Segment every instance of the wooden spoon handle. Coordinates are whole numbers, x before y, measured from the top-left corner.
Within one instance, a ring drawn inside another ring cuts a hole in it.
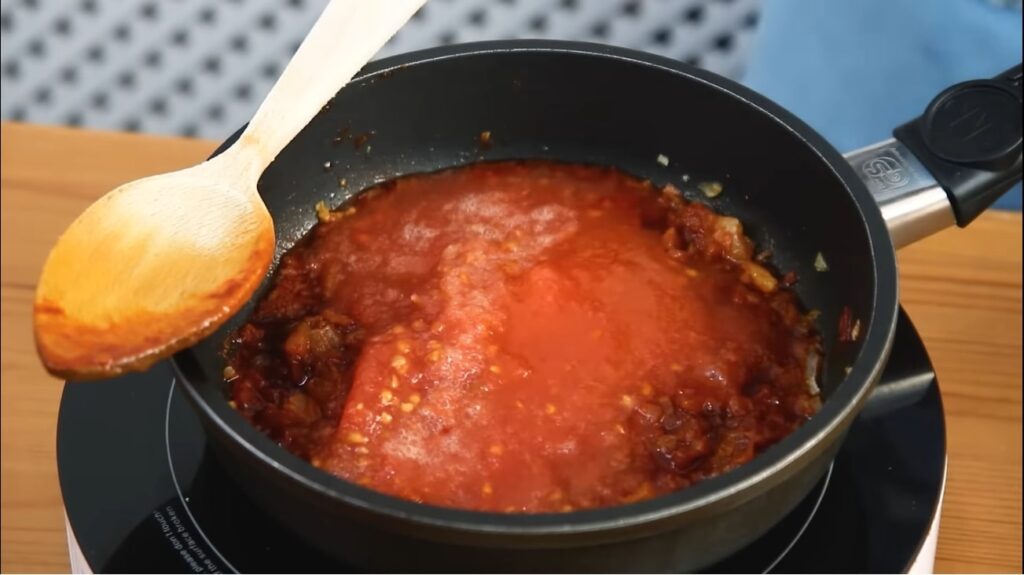
[[[259,108],[236,146],[246,148],[257,153],[257,176],[339,90],[344,86],[427,0],[331,0]]]

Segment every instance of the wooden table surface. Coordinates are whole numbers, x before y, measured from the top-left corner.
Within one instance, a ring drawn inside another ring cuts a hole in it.
[[[1022,222],[1020,214],[988,212],[966,230],[948,230],[900,252],[902,301],[922,335],[936,367],[945,401],[949,450],[949,472],[937,552],[937,571],[1021,571],[1021,471],[1022,451],[1021,400],[1021,260]],[[2,149],[2,405],[2,571],[67,571],[69,567],[61,502],[55,463],[55,430],[62,383],[46,374],[35,356],[30,320],[32,294],[44,257],[60,232],[95,198],[126,180],[193,164],[212,152],[214,142],[10,124],[0,127]]]

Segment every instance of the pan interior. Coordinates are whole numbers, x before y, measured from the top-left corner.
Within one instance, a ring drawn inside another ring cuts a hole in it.
[[[716,211],[739,217],[760,250],[772,250],[772,265],[782,272],[794,271],[799,279],[796,289],[806,308],[820,310],[818,324],[826,346],[821,386],[826,398],[836,390],[859,351],[875,305],[876,270],[867,227],[853,194],[811,143],[754,103],[691,74],[623,57],[566,50],[484,50],[428,59],[373,72],[351,83],[307,126],[265,172],[258,187],[275,220],[279,256],[316,223],[313,206],[322,199],[332,208],[368,186],[405,174],[437,170],[478,161],[533,158],[611,165],[658,184],[672,183],[692,199],[709,203]],[[206,399],[222,393],[223,343],[251,311],[251,303],[221,329],[177,359],[187,366],[188,379]],[[847,305],[861,322],[859,342],[836,344],[840,310]],[[725,192],[709,200],[696,189],[699,181],[721,181]],[[829,270],[817,271],[814,264],[820,253]],[[480,146],[480,133],[490,132],[491,146]]]

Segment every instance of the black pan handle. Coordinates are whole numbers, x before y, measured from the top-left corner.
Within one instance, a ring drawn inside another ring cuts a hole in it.
[[[952,225],[966,226],[1022,178],[1022,67],[1018,65],[993,79],[968,81],[948,88],[933,99],[922,115],[896,128],[893,139],[850,153],[846,156],[878,201],[897,247],[908,244]]]
[[[948,194],[959,227],[967,225],[1021,179],[1022,169],[1022,66],[1018,65],[993,79],[970,81],[952,86],[937,96],[929,105],[923,115],[897,128],[893,135],[911,150]]]

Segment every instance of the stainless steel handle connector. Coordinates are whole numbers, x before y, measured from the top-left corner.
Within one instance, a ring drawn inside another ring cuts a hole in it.
[[[846,154],[845,157],[874,196],[881,210],[896,248],[902,247],[956,224],[955,215],[947,193],[906,146],[894,139],[889,139]]]

